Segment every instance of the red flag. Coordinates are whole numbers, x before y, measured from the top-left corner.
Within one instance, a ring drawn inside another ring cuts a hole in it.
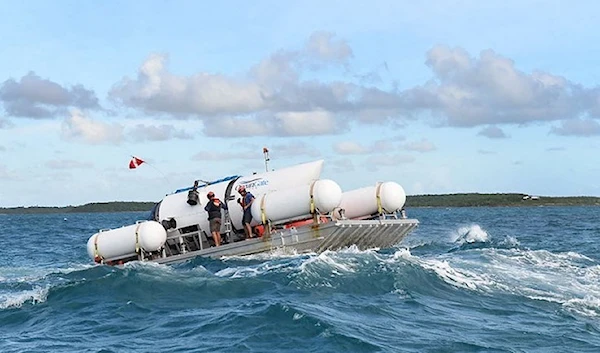
[[[141,165],[143,162],[144,164],[144,160],[141,159],[134,156],[132,156],[132,158],[129,164],[129,169],[134,169]]]

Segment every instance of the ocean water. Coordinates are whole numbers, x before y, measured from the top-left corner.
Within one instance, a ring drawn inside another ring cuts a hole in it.
[[[200,258],[176,265],[131,263],[118,267],[94,265],[85,252],[87,239],[99,229],[118,227],[146,217],[143,213],[36,215],[0,215],[0,352],[500,352],[600,352],[600,207],[534,207],[530,208],[456,208],[408,209],[408,216],[420,219],[421,226],[394,249],[363,251],[352,249],[318,254],[273,254],[216,260]]]

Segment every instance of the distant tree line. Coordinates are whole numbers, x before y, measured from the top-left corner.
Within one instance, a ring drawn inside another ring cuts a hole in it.
[[[462,194],[418,195],[407,196],[406,207],[485,207],[530,206],[586,206],[593,205],[600,206],[600,197],[579,196],[575,197],[536,197],[532,198],[527,195],[514,193],[494,194],[464,193]],[[0,208],[0,214],[25,214],[58,213],[97,213],[149,211],[156,202],[104,202],[102,203],[90,203],[79,206],[53,207],[41,207],[37,206],[27,207]]]
[[[421,195],[407,196],[406,207],[487,207],[532,206],[573,206],[600,205],[600,197],[577,196],[575,197],[544,197],[530,196],[525,194],[511,193],[483,194],[477,193],[463,193],[461,194]]]
[[[0,208],[0,214],[25,214],[70,213],[99,213],[122,212],[149,211],[156,202],[103,202],[101,203],[90,203],[78,206],[52,207],[44,207],[38,206],[6,208]]]

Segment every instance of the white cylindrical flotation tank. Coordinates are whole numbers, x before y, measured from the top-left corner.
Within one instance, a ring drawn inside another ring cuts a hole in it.
[[[228,206],[233,228],[238,229],[243,229],[242,220],[243,210],[236,200],[242,196],[236,191],[242,185],[257,199],[267,192],[282,190],[300,185],[307,185],[319,178],[323,165],[323,159],[313,162],[301,164],[294,166],[257,174],[252,174],[240,177],[234,177],[221,182],[198,186],[199,199],[197,204],[191,206],[188,202],[188,196],[189,190],[185,190],[168,195],[161,201],[156,220],[159,221],[175,219],[177,229],[199,224],[200,228],[210,234],[205,206],[208,201],[206,195],[210,190]],[[259,219],[255,219],[251,222],[254,226]]]
[[[251,209],[252,215],[254,219],[261,223],[268,220],[275,224],[281,222],[302,217],[309,217],[311,213],[311,207],[322,214],[328,213],[335,209],[340,203],[342,196],[342,191],[339,185],[335,182],[328,179],[321,179],[313,182],[309,185],[298,186],[291,189],[269,192],[257,197],[252,204]],[[311,204],[311,195],[312,197],[312,207]]]
[[[167,234],[165,229],[160,223],[153,221],[144,221],[135,224],[114,229],[99,232],[90,237],[87,243],[87,251],[90,258],[94,259],[98,256],[103,259],[117,259],[124,256],[128,256],[135,253],[136,249],[136,241],[139,247],[147,251],[156,251],[160,249],[166,241]]]
[[[334,218],[341,219],[340,209],[343,209],[345,217],[349,219],[365,217],[373,214],[379,212],[379,204],[381,207],[381,211],[385,213],[392,213],[402,209],[406,201],[406,195],[402,186],[394,182],[383,182],[376,185],[344,192],[340,204],[332,214]]]

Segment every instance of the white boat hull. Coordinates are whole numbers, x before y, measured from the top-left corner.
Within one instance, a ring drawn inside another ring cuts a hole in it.
[[[159,257],[149,260],[158,263],[175,263],[188,260],[195,257],[200,256],[215,258],[220,258],[226,256],[240,256],[277,251],[302,253],[311,252],[318,253],[329,250],[337,250],[346,248],[355,245],[359,250],[388,248],[397,245],[413,230],[418,226],[419,222],[415,219],[376,219],[374,220],[340,220],[320,224],[316,226],[310,225],[298,228],[292,228],[278,231],[262,237],[230,243],[216,247],[209,247],[199,250],[186,252],[176,255],[164,257]],[[186,235],[191,238],[196,235]]]
[[[227,256],[240,256],[272,251],[319,252],[355,246],[360,249],[377,248],[387,248],[397,244],[418,225],[418,220],[405,218],[403,207],[406,200],[404,189],[396,182],[378,182],[374,186],[343,192],[335,180],[319,179],[324,161],[315,161],[278,170],[244,177],[234,176],[199,185],[197,180],[193,188],[181,189],[167,196],[154,206],[149,220],[138,222],[134,225],[97,232],[88,241],[88,255],[97,263],[118,264],[134,261],[152,261],[162,263],[170,263],[182,261],[198,256],[218,257]],[[211,236],[207,212],[203,206],[208,202],[206,196],[211,191],[228,206],[228,211],[222,210],[221,245],[217,247]],[[238,186],[243,186],[256,197],[251,207],[253,232],[261,237],[247,239],[242,225],[242,208],[236,199]]]

